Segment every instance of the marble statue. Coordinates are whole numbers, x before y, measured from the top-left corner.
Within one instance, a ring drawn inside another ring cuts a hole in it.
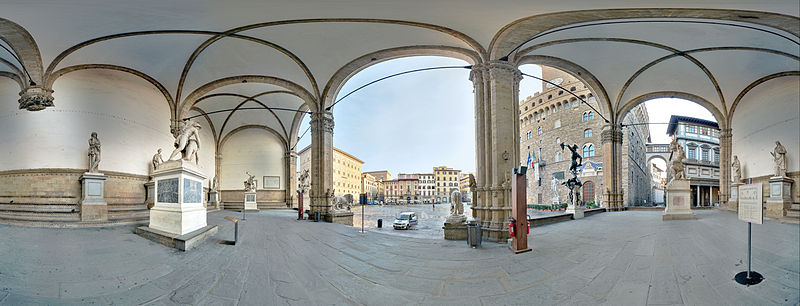
[[[92,132],[91,137],[88,142],[89,142],[88,156],[89,160],[89,165],[88,172],[97,173],[100,160],[101,152],[101,144],[99,140],[96,132]]]
[[[464,210],[463,205],[461,199],[461,194],[458,190],[454,190],[451,194],[451,215],[454,216],[459,216],[464,214]]]
[[[217,176],[215,176],[211,182],[211,190],[214,191],[218,191],[219,185],[219,177]]]
[[[787,162],[785,156],[787,152],[786,150],[779,141],[775,141],[776,145],[772,152],[769,153],[773,156],[775,171],[775,177],[786,177]]]
[[[577,167],[582,164],[582,157],[578,152],[578,147],[576,143],[572,146],[567,145],[564,141],[560,145],[563,152],[564,147],[568,148],[571,152],[571,163],[569,168],[569,172],[573,174],[573,176],[577,176]]]
[[[553,197],[553,202],[556,203],[560,203],[560,197],[558,191],[558,186],[560,183],[558,179],[554,176],[552,180],[551,181],[551,188],[553,192],[554,196]]]
[[[683,158],[685,158],[685,153],[682,146],[678,142],[674,138],[670,145],[671,152],[670,161],[669,167],[672,178],[670,182],[674,180],[683,180],[685,179]]]
[[[308,180],[310,175],[308,169],[307,169],[303,171],[303,172],[299,177],[299,181],[300,181],[299,185],[299,189],[302,191],[305,191],[308,186]]]
[[[244,181],[245,192],[256,192],[257,183],[254,175],[249,174],[249,172],[245,172],[248,176],[248,180]]]
[[[335,196],[335,194],[332,190],[329,195],[331,204],[334,210],[351,210],[352,202],[353,204],[353,199],[352,195],[348,194],[344,196]]]
[[[177,160],[181,159],[187,161],[194,162],[196,165],[199,161],[199,137],[199,131],[201,127],[200,124],[191,120],[184,120],[174,143],[175,149],[170,156],[168,160]]]
[[[738,156],[734,155],[732,165],[731,163],[733,182],[736,183],[740,183],[741,181],[741,167],[740,163],[738,159]]]
[[[160,165],[164,162],[163,158],[161,154],[162,153],[162,149],[160,147],[157,151],[157,153],[153,156],[152,161],[152,167],[153,171],[157,170]]]

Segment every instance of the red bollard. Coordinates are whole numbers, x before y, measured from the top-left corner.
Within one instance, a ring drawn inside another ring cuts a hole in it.
[[[298,195],[298,219],[296,220],[304,220],[303,213],[304,215],[303,206],[303,193],[299,190],[297,191]]]

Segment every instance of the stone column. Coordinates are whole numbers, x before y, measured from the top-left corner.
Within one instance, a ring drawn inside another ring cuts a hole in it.
[[[617,211],[623,209],[623,200],[621,178],[622,180],[622,164],[621,160],[623,153],[622,147],[623,135],[621,126],[617,124],[606,124],[603,128],[601,135],[601,139],[603,152],[603,186],[606,188],[603,191],[603,207],[610,211]]]
[[[298,207],[297,202],[296,192],[298,188],[296,165],[297,163],[297,153],[293,150],[285,153],[284,158],[285,182],[284,182],[286,205],[289,208]]]
[[[719,204],[721,208],[733,209],[733,207],[729,207],[728,203],[727,203],[730,196],[731,180],[731,174],[732,144],[732,133],[730,128],[720,129],[720,135],[719,139],[720,143],[720,156],[719,167],[720,171],[719,184]]]
[[[486,65],[482,64],[473,65],[469,78],[473,82],[475,121],[476,157],[476,193],[477,197],[473,201],[472,205],[473,217],[477,218],[482,226],[488,228],[490,220],[490,215],[487,210],[489,206],[486,187],[489,180],[489,171],[485,171],[491,163],[489,156],[486,152],[486,141],[491,136],[487,133],[492,128],[486,123],[491,113],[488,107],[487,98],[488,93],[486,87],[488,76]]]
[[[483,103],[486,107],[484,112],[486,128],[484,150],[487,156],[487,162],[482,169],[488,172],[483,177],[487,179],[484,184],[488,190],[486,202],[490,204],[491,218],[485,236],[487,240],[505,242],[508,237],[507,226],[511,211],[511,170],[519,165],[519,141],[518,108],[519,82],[522,78],[521,73],[515,66],[504,61],[495,60],[488,63],[485,68],[488,72],[489,79],[487,88],[489,92],[488,99]]]
[[[331,112],[312,112],[310,122],[312,139],[311,150],[311,199],[310,210],[312,218],[315,211],[319,211],[322,216],[329,222],[332,220],[328,213],[330,209],[328,193],[333,192],[332,180],[333,176],[332,169],[333,156],[332,143],[334,124],[333,116]]]

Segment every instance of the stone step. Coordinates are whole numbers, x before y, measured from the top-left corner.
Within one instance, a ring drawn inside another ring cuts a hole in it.
[[[148,210],[146,204],[142,203],[143,204],[109,204],[108,207],[108,211],[110,212],[115,211],[135,211]]]
[[[800,218],[800,210],[793,210],[791,209],[786,211],[786,217],[789,217]]]
[[[0,211],[6,211],[29,212],[42,212],[65,213],[69,213],[78,211],[78,205],[70,204],[16,204],[0,204]]]
[[[0,219],[16,220],[23,221],[32,221],[55,222],[76,222],[80,221],[80,216],[79,212],[67,212],[63,213],[55,212],[30,212],[8,211],[0,211]]]
[[[791,204],[790,208],[788,209],[791,210],[795,210],[800,211],[800,204]]]

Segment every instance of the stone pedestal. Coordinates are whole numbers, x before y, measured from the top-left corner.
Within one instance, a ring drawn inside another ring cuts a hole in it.
[[[150,209],[154,206],[155,202],[155,183],[154,181],[150,181],[144,184],[146,191],[146,197],[145,202],[147,206],[148,209]]]
[[[786,211],[790,208],[792,203],[791,198],[791,187],[793,180],[787,177],[771,177],[769,180],[769,196],[766,201],[766,209],[765,214],[770,217],[783,217],[786,215]]]
[[[349,226],[353,226],[353,212],[344,210],[336,210],[329,212],[328,217],[327,215],[326,221],[334,223],[347,225]]]
[[[155,203],[150,212],[150,219],[149,228],[154,229],[175,235],[184,235],[207,226],[207,212],[203,205],[203,183],[206,179],[205,175],[201,173],[195,164],[181,160],[164,162],[153,174],[155,185]]]
[[[466,217],[462,215],[455,216],[451,214],[446,220],[443,227],[444,231],[444,238],[447,240],[467,240],[467,227],[465,223]]]
[[[101,173],[94,173],[86,172],[80,178],[82,189],[82,196],[80,204],[80,214],[82,222],[108,222],[108,210],[106,201],[104,199],[104,183],[107,177]]]
[[[211,190],[208,192],[209,198],[207,206],[207,209],[214,209],[218,210],[220,209],[219,196],[218,191],[215,190]]]
[[[730,209],[736,211],[738,210],[739,192],[738,193],[739,187],[739,186],[743,184],[741,183],[736,182],[731,184],[730,196],[727,202],[727,207],[725,208]]]
[[[573,214],[573,219],[580,219],[584,217],[584,210],[580,204],[580,192],[578,191],[580,187],[575,186],[571,192],[572,194],[572,201],[568,205],[566,209],[565,213],[569,214]]]
[[[662,216],[662,220],[687,220],[696,219],[695,215],[690,208],[691,194],[690,184],[688,180],[673,180],[666,186],[667,200],[666,208]]]
[[[244,209],[249,211],[250,210],[258,210],[256,198],[256,192],[245,192],[244,195]]]

